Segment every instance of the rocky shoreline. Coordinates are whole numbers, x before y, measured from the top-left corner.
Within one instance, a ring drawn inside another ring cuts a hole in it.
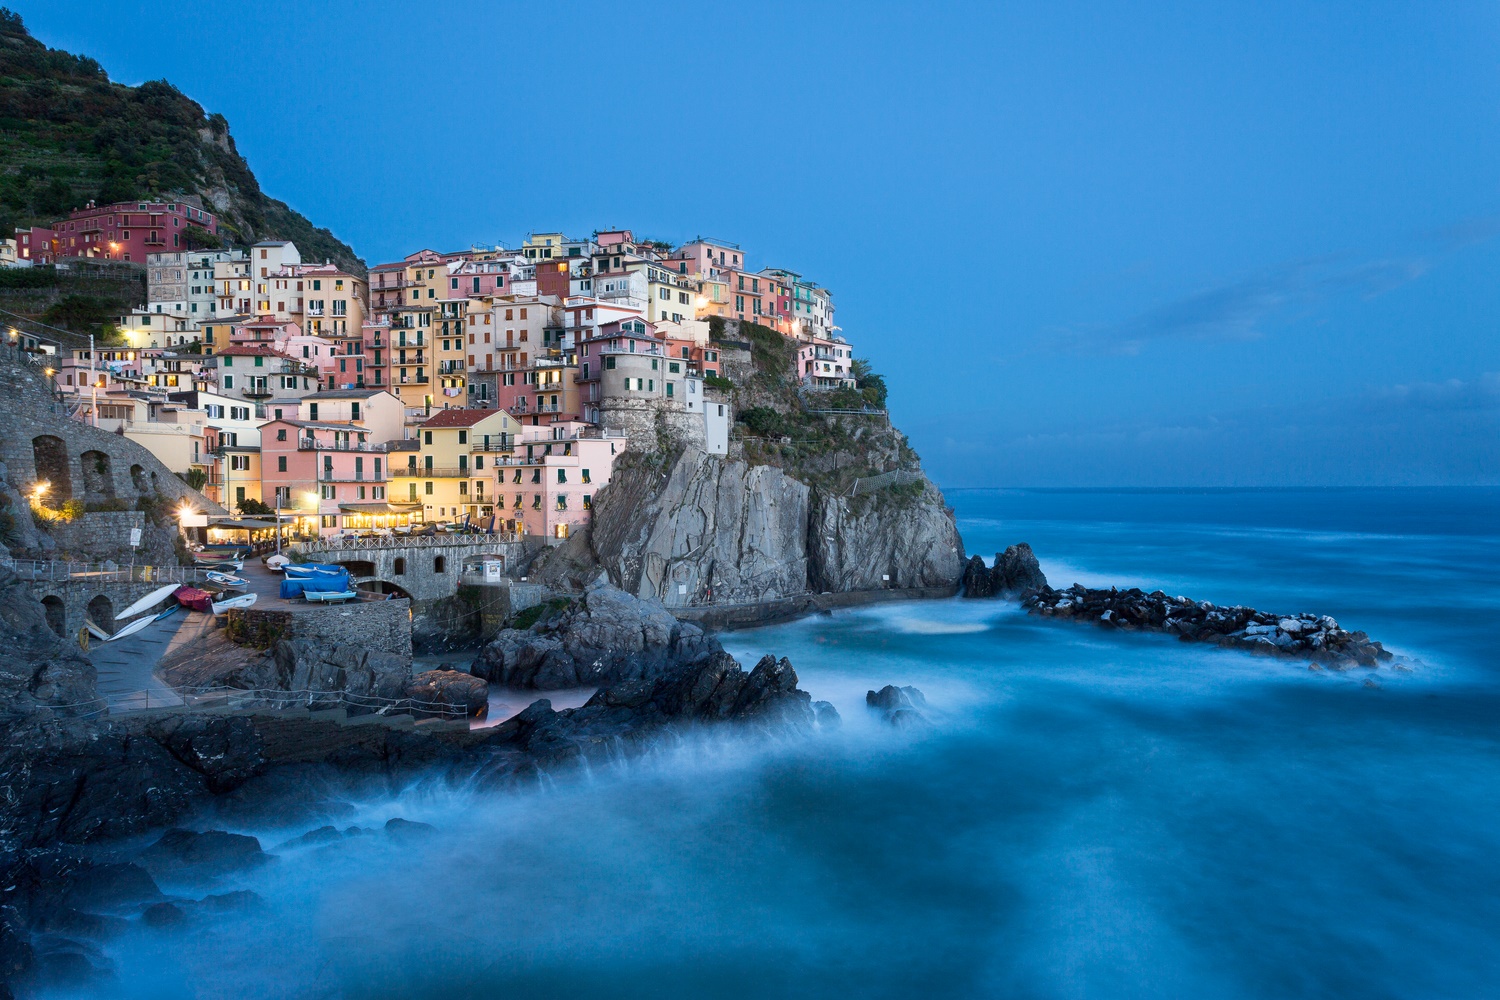
[[[1340,669],[1352,666],[1374,667],[1394,660],[1393,654],[1362,631],[1347,631],[1332,617],[1307,613],[1279,615],[1241,606],[1223,607],[1157,591],[1148,593],[1138,589],[1091,589],[1076,585],[1061,591],[1047,587],[1029,592],[1021,602],[1029,612],[1045,617],[1090,622],[1104,628],[1174,634],[1183,642],[1199,642],[1263,655],[1308,660]]]

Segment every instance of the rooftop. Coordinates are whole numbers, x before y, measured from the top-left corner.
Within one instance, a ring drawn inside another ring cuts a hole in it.
[[[425,428],[468,427],[485,419],[506,412],[501,410],[487,410],[450,408],[441,410],[421,425]]]

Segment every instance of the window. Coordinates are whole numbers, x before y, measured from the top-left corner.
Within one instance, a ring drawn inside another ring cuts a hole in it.
[[[610,356],[605,358],[605,368],[608,370],[614,370],[616,367],[616,357]]]
[[[315,403],[309,403],[309,419],[315,421],[319,419],[319,404]]]
[[[674,397],[674,383],[670,381],[665,383],[666,395],[668,398]]]
[[[287,456],[278,456],[277,461],[277,472],[288,472],[287,465]]]
[[[393,562],[393,573],[396,575],[405,575],[406,569],[406,558],[397,556]]]
[[[351,420],[361,420],[360,403],[355,401],[351,403]]]
[[[566,470],[560,467],[557,471],[557,482],[561,484],[567,482],[566,474]]]
[[[424,431],[424,443],[430,446],[433,442],[432,431]],[[428,461],[430,466],[430,456]]]
[[[430,481],[426,481],[424,485],[425,486],[424,493],[429,496],[433,495],[433,483]]]
[[[224,375],[222,380],[223,388],[227,389],[231,389],[234,387],[233,376],[227,374]]]
[[[668,367],[669,373],[675,374],[680,373],[681,369],[680,363],[676,362],[669,362]]]
[[[467,444],[467,430],[458,430],[458,444]]]
[[[434,557],[433,568],[433,573],[444,573],[446,570],[446,560],[445,556],[439,555]]]

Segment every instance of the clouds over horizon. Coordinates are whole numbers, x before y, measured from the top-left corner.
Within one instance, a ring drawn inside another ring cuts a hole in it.
[[[1285,262],[1249,275],[1224,281],[1160,304],[1123,323],[1072,327],[1041,338],[1047,350],[1076,354],[1133,356],[1141,353],[1151,344],[1164,341],[1231,342],[1263,339],[1267,321],[1291,312],[1306,312],[1331,299],[1346,296],[1374,298],[1420,278],[1430,266],[1426,257],[1392,258],[1350,262],[1346,254]]]

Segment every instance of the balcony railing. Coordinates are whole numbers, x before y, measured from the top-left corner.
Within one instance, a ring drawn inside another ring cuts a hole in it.
[[[499,452],[514,452],[516,445],[514,441],[503,442],[475,443],[470,446],[471,452],[482,452],[486,453]]]
[[[428,384],[431,380],[426,376],[399,376],[399,384]]]
[[[480,470],[476,473],[467,466],[456,467],[394,466],[391,471],[392,478],[416,479],[433,478],[470,478],[475,475],[485,477],[485,470]]]
[[[298,441],[298,450],[331,451],[347,451],[368,452],[385,451],[381,446],[367,442],[353,442],[329,441],[306,437],[301,437]]]

